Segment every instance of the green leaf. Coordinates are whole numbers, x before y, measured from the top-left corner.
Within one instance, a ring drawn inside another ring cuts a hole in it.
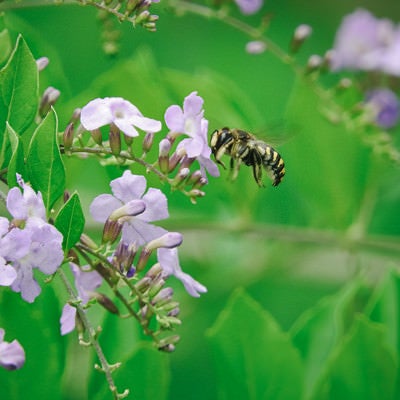
[[[129,390],[130,398],[144,400],[166,400],[168,397],[168,393],[170,381],[169,354],[158,351],[153,346],[148,343],[140,343],[133,354],[125,360],[119,368],[113,375],[115,379],[115,383],[120,393],[127,389]],[[96,400],[103,399],[105,400],[110,398],[110,392],[108,386],[104,385],[96,397]]]
[[[33,121],[37,111],[38,105],[38,69],[34,58],[26,43],[21,36],[19,36],[15,47],[8,62],[0,72],[0,133],[4,132],[6,120],[8,122],[21,137],[25,130]]]
[[[302,392],[303,368],[299,353],[293,346],[288,335],[282,332],[278,325],[271,315],[265,311],[252,299],[239,289],[231,297],[226,307],[221,313],[213,327],[209,331],[209,336],[214,352],[215,366],[219,382],[220,399],[236,399],[259,400],[267,399],[276,400],[287,400],[294,399],[298,400]]]
[[[73,247],[79,240],[84,228],[85,220],[80,201],[78,194],[74,193],[63,206],[56,217],[54,225],[63,235],[63,247],[64,251],[67,251]]]
[[[29,148],[27,159],[27,167],[29,174],[29,178],[33,188],[42,193],[43,199],[47,210],[49,210],[57,199],[62,195],[65,187],[65,172],[57,141],[57,126],[58,124],[56,112],[52,109],[46,116],[34,132]]]
[[[6,131],[11,145],[12,155],[8,166],[7,179],[8,185],[9,187],[18,186],[16,178],[17,173],[25,177],[25,167],[24,156],[23,145],[19,138],[17,134],[7,122],[6,127]]]
[[[377,288],[375,294],[370,303],[366,312],[370,317],[371,320],[384,324],[385,328],[385,340],[392,352],[397,355],[398,362],[400,359],[400,275],[398,271],[393,269],[387,273],[381,283]],[[396,394],[395,398],[400,398],[400,369],[398,367],[396,385]]]
[[[5,288],[0,292],[0,302],[2,306],[0,316],[0,326],[6,330],[5,340],[10,342],[16,338],[25,349],[26,362],[20,370],[10,372],[0,367],[1,399],[22,399],[26,400],[49,399],[61,399],[61,381],[65,364],[65,338],[60,336],[59,328],[60,308],[54,305],[60,304],[53,290],[49,285],[42,285],[42,292],[32,305],[21,299],[20,294]]]
[[[5,28],[4,19],[4,14],[0,15],[0,65],[3,65],[6,61],[10,54],[12,50],[12,47],[11,40],[9,32],[7,28]]]
[[[338,347],[330,360],[328,370],[315,391],[313,399],[318,400],[376,400],[393,400],[396,375],[397,364],[392,354],[389,350],[385,342],[383,325],[369,321],[364,315],[358,315],[353,328]]]
[[[300,316],[291,329],[291,333],[294,344],[300,351],[305,364],[305,399],[309,397],[316,383],[320,378],[324,371],[328,359],[335,348],[349,329],[352,327],[354,320],[354,315],[365,303],[364,297],[365,293],[365,289],[359,280],[355,280],[334,296],[324,298],[313,307]]]

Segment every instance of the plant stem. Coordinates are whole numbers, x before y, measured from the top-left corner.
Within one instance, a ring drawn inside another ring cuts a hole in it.
[[[113,394],[115,399],[119,399],[120,397],[117,392],[116,386],[112,377],[112,373],[110,364],[106,360],[104,353],[97,339],[96,331],[92,326],[84,310],[79,303],[79,299],[75,294],[73,289],[63,270],[59,267],[58,273],[65,286],[70,297],[73,301],[86,332],[87,332],[90,344],[94,347],[101,365],[101,369],[105,374],[110,390]]]

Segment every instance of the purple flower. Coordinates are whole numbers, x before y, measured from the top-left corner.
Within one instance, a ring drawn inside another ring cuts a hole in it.
[[[386,50],[382,56],[380,63],[382,71],[390,75],[400,76],[400,27],[398,27],[393,37],[393,39],[386,49]]]
[[[396,125],[399,119],[400,115],[400,104],[399,100],[395,94],[389,89],[382,88],[380,89],[376,89],[367,93],[366,96],[366,102],[367,106],[371,109],[376,124],[383,128],[390,128]]]
[[[82,301],[83,305],[87,304],[90,299],[92,292],[102,284],[102,276],[96,271],[91,269],[87,266],[80,267],[73,263],[69,263],[75,279],[75,286],[78,292],[78,296]],[[61,331],[61,336],[69,333],[75,329],[76,313],[76,308],[68,304],[66,304],[63,308],[62,314],[60,319]]]
[[[123,173],[122,177],[113,180],[110,185],[114,195],[104,194],[100,195],[95,198],[90,206],[90,211],[93,218],[99,222],[105,223],[111,214],[133,200],[142,200],[145,205],[145,210],[141,214],[134,216],[126,215],[118,220],[123,223],[122,234],[122,241],[126,243],[131,243],[136,242],[136,246],[140,246],[165,234],[167,231],[150,223],[151,222],[168,218],[167,198],[159,189],[149,188],[146,194],[144,194],[146,187],[146,179],[142,176],[134,175],[128,170]]]
[[[235,0],[235,2],[238,6],[240,10],[243,14],[248,15],[253,14],[260,10],[263,4],[263,0]]]
[[[163,269],[163,273],[167,276],[173,275],[180,280],[183,284],[186,290],[191,296],[195,297],[199,297],[201,293],[207,292],[207,288],[194,279],[189,275],[182,271],[179,261],[177,248],[159,248],[157,251],[157,255],[158,261]]]
[[[62,235],[56,228],[45,221],[45,209],[40,192],[36,194],[30,186],[25,184],[21,177],[17,174],[17,180],[23,191],[15,187],[10,190],[7,197],[7,208],[14,218],[13,228],[9,229],[7,220],[1,218],[0,225],[0,256],[10,264],[3,263],[0,272],[0,284],[10,286],[15,292],[20,292],[23,299],[32,303],[42,290],[33,276],[33,269],[36,268],[45,274],[53,274],[62,263],[64,256],[62,248]],[[10,271],[10,266],[15,270],[14,274]],[[23,226],[21,230],[18,225]]]
[[[118,127],[122,132],[128,136],[134,137],[139,135],[138,131],[134,128],[136,127],[144,131],[153,133],[161,130],[161,122],[156,120],[144,117],[141,113],[138,108],[125,99],[116,97],[102,99],[98,98],[91,101],[81,109],[81,123],[86,130],[93,130],[112,123]]]
[[[33,302],[42,290],[32,274],[35,267],[45,274],[50,275],[56,272],[56,271],[61,264],[64,258],[62,247],[62,243],[63,237],[59,231],[53,226],[37,218],[31,218],[27,220],[25,228],[23,230],[26,239],[30,240],[30,246],[27,254],[11,263],[17,272],[17,277],[10,287],[16,292],[21,292],[22,298],[28,302]]]
[[[359,9],[344,18],[336,34],[333,55],[332,53],[331,68],[334,70],[346,69],[361,70],[370,70],[379,69],[381,65],[382,57],[386,50],[388,44],[392,42],[394,33],[393,25],[389,20],[379,19],[375,18],[372,14],[363,9]]]
[[[177,153],[184,153],[189,158],[198,160],[200,164],[203,177],[206,169],[211,176],[219,176],[219,171],[216,165],[210,158],[211,150],[208,144],[208,121],[203,117],[204,113],[203,107],[203,100],[196,92],[192,92],[184,99],[183,110],[177,105],[173,105],[168,108],[165,113],[165,121],[173,136],[179,134],[185,134],[190,137],[182,140],[177,147]]]
[[[13,340],[11,343],[4,341],[4,337],[5,333],[4,329],[0,328],[0,365],[4,368],[8,370],[13,370],[22,368],[25,362],[25,354],[24,350],[20,344],[17,340]]]

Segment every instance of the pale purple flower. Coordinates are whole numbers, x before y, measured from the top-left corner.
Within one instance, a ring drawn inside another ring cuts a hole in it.
[[[111,214],[133,200],[142,200],[145,204],[145,211],[138,215],[134,216],[128,215],[118,220],[123,223],[122,234],[122,241],[126,243],[131,243],[135,242],[138,247],[165,234],[167,230],[149,223],[168,218],[167,198],[159,189],[149,188],[145,194],[146,182],[145,177],[138,175],[134,175],[127,169],[121,177],[114,180],[110,183],[113,195],[103,194],[96,197],[90,205],[90,211],[93,218],[99,222],[105,223]]]
[[[204,112],[202,108],[204,100],[194,91],[184,98],[183,109],[177,105],[172,105],[166,110],[164,118],[167,125],[171,132],[189,135],[195,141],[193,144],[193,149],[188,157],[194,157],[199,153],[196,147],[196,142],[200,142],[202,140],[197,137],[202,135],[201,130],[201,122],[203,118]],[[201,142],[200,146],[202,146]]]
[[[7,196],[7,208],[11,215],[17,220],[26,220],[31,217],[36,217],[45,220],[46,216],[46,212],[41,193],[40,192],[36,193],[34,191],[29,185],[25,184],[20,174],[17,174],[17,181],[19,185],[23,190],[23,193],[19,188],[15,187],[11,188]]]
[[[5,332],[4,329],[0,328],[0,366],[8,370],[13,370],[22,368],[25,362],[25,354],[24,350],[20,344],[16,339],[9,343],[9,342],[4,341]]]
[[[14,218],[14,224],[18,225],[9,230],[8,221],[1,219],[0,224],[0,256],[10,264],[3,264],[0,274],[0,284],[10,286],[15,292],[20,292],[23,299],[32,303],[42,290],[32,274],[35,267],[45,274],[53,274],[62,263],[64,256],[62,248],[62,235],[54,226],[47,223],[45,219],[45,209],[40,192],[36,194],[30,186],[24,183],[21,176],[17,175],[17,180],[23,191],[15,187],[10,190],[7,197],[7,208]],[[23,230],[17,226],[24,221]],[[14,269],[15,275],[11,273],[10,266]]]
[[[69,263],[70,267],[73,273],[75,280],[75,287],[77,290],[79,299],[82,300],[83,305],[87,304],[90,299],[92,294],[102,283],[102,277],[98,272],[89,268],[89,266],[84,266],[80,267],[73,263]],[[62,314],[60,319],[61,331],[61,335],[65,335],[75,329],[76,313],[76,307],[66,304],[63,308]]]
[[[386,50],[388,44],[392,42],[394,33],[394,29],[393,25],[389,20],[376,18],[369,12],[363,9],[359,9],[344,18],[336,34],[335,42],[331,60],[331,68],[334,70],[346,69],[359,70],[375,70],[380,68],[382,57]]]
[[[132,137],[138,136],[139,134],[136,128],[138,128],[146,132],[154,133],[161,130],[161,122],[150,118],[144,117],[137,107],[125,99],[118,97],[105,98],[98,98],[91,101],[81,109],[81,123],[86,130],[94,130],[106,125],[113,123],[115,125],[126,135]]]
[[[386,73],[390,75],[396,76],[400,76],[400,27],[397,27],[396,31],[391,42],[387,47],[384,53],[381,58],[380,63],[381,70]]]
[[[211,150],[208,144],[208,121],[203,117],[204,113],[203,107],[203,99],[195,92],[191,92],[184,100],[183,109],[177,105],[173,105],[168,108],[165,113],[165,120],[168,127],[173,134],[185,134],[189,137],[182,140],[177,147],[177,153],[185,153],[189,159],[197,159],[200,164],[203,176],[205,177],[205,169],[211,176],[219,176],[219,171],[216,165],[210,158],[211,154]]]
[[[238,6],[241,12],[246,15],[254,14],[260,10],[263,4],[263,0],[235,0],[235,2]]]
[[[163,275],[168,276],[173,275],[182,282],[186,290],[191,296],[195,297],[199,297],[201,293],[207,292],[207,288],[201,284],[193,278],[188,274],[182,271],[181,267],[179,263],[178,252],[177,248],[159,248],[157,251],[157,257],[160,264],[163,270]]]
[[[371,91],[366,94],[366,103],[371,110],[376,124],[383,128],[390,128],[396,125],[399,120],[400,114],[400,102],[396,95],[391,90],[384,88],[376,89]]]
[[[42,290],[32,274],[35,267],[45,274],[50,275],[56,272],[56,271],[61,264],[64,258],[62,247],[63,236],[55,227],[45,222],[38,218],[29,218],[26,222],[23,232],[30,241],[30,245],[28,253],[24,256],[12,262],[13,266],[17,272],[17,277],[12,283],[11,288],[16,292],[21,292],[22,298],[28,302],[33,302]]]

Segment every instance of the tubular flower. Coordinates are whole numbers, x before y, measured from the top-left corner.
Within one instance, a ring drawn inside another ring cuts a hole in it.
[[[138,136],[139,134],[136,128],[138,128],[144,131],[153,133],[161,130],[161,122],[143,116],[137,107],[125,99],[118,97],[102,98],[98,98],[91,101],[81,109],[81,122],[84,128],[90,131],[92,131],[106,125],[113,124],[118,128],[126,135],[132,137]]]
[[[119,221],[123,223],[122,232],[122,241],[126,243],[135,243],[138,247],[161,236],[167,232],[165,229],[151,224],[151,222],[168,218],[167,198],[159,189],[149,188],[145,194],[146,184],[145,176],[133,175],[128,169],[121,177],[111,181],[111,188],[114,195],[103,194],[96,197],[89,208],[92,216],[96,221],[104,223],[113,212],[133,200],[140,200],[144,202],[145,206],[145,210],[140,214],[133,216],[128,215],[121,217]]]

